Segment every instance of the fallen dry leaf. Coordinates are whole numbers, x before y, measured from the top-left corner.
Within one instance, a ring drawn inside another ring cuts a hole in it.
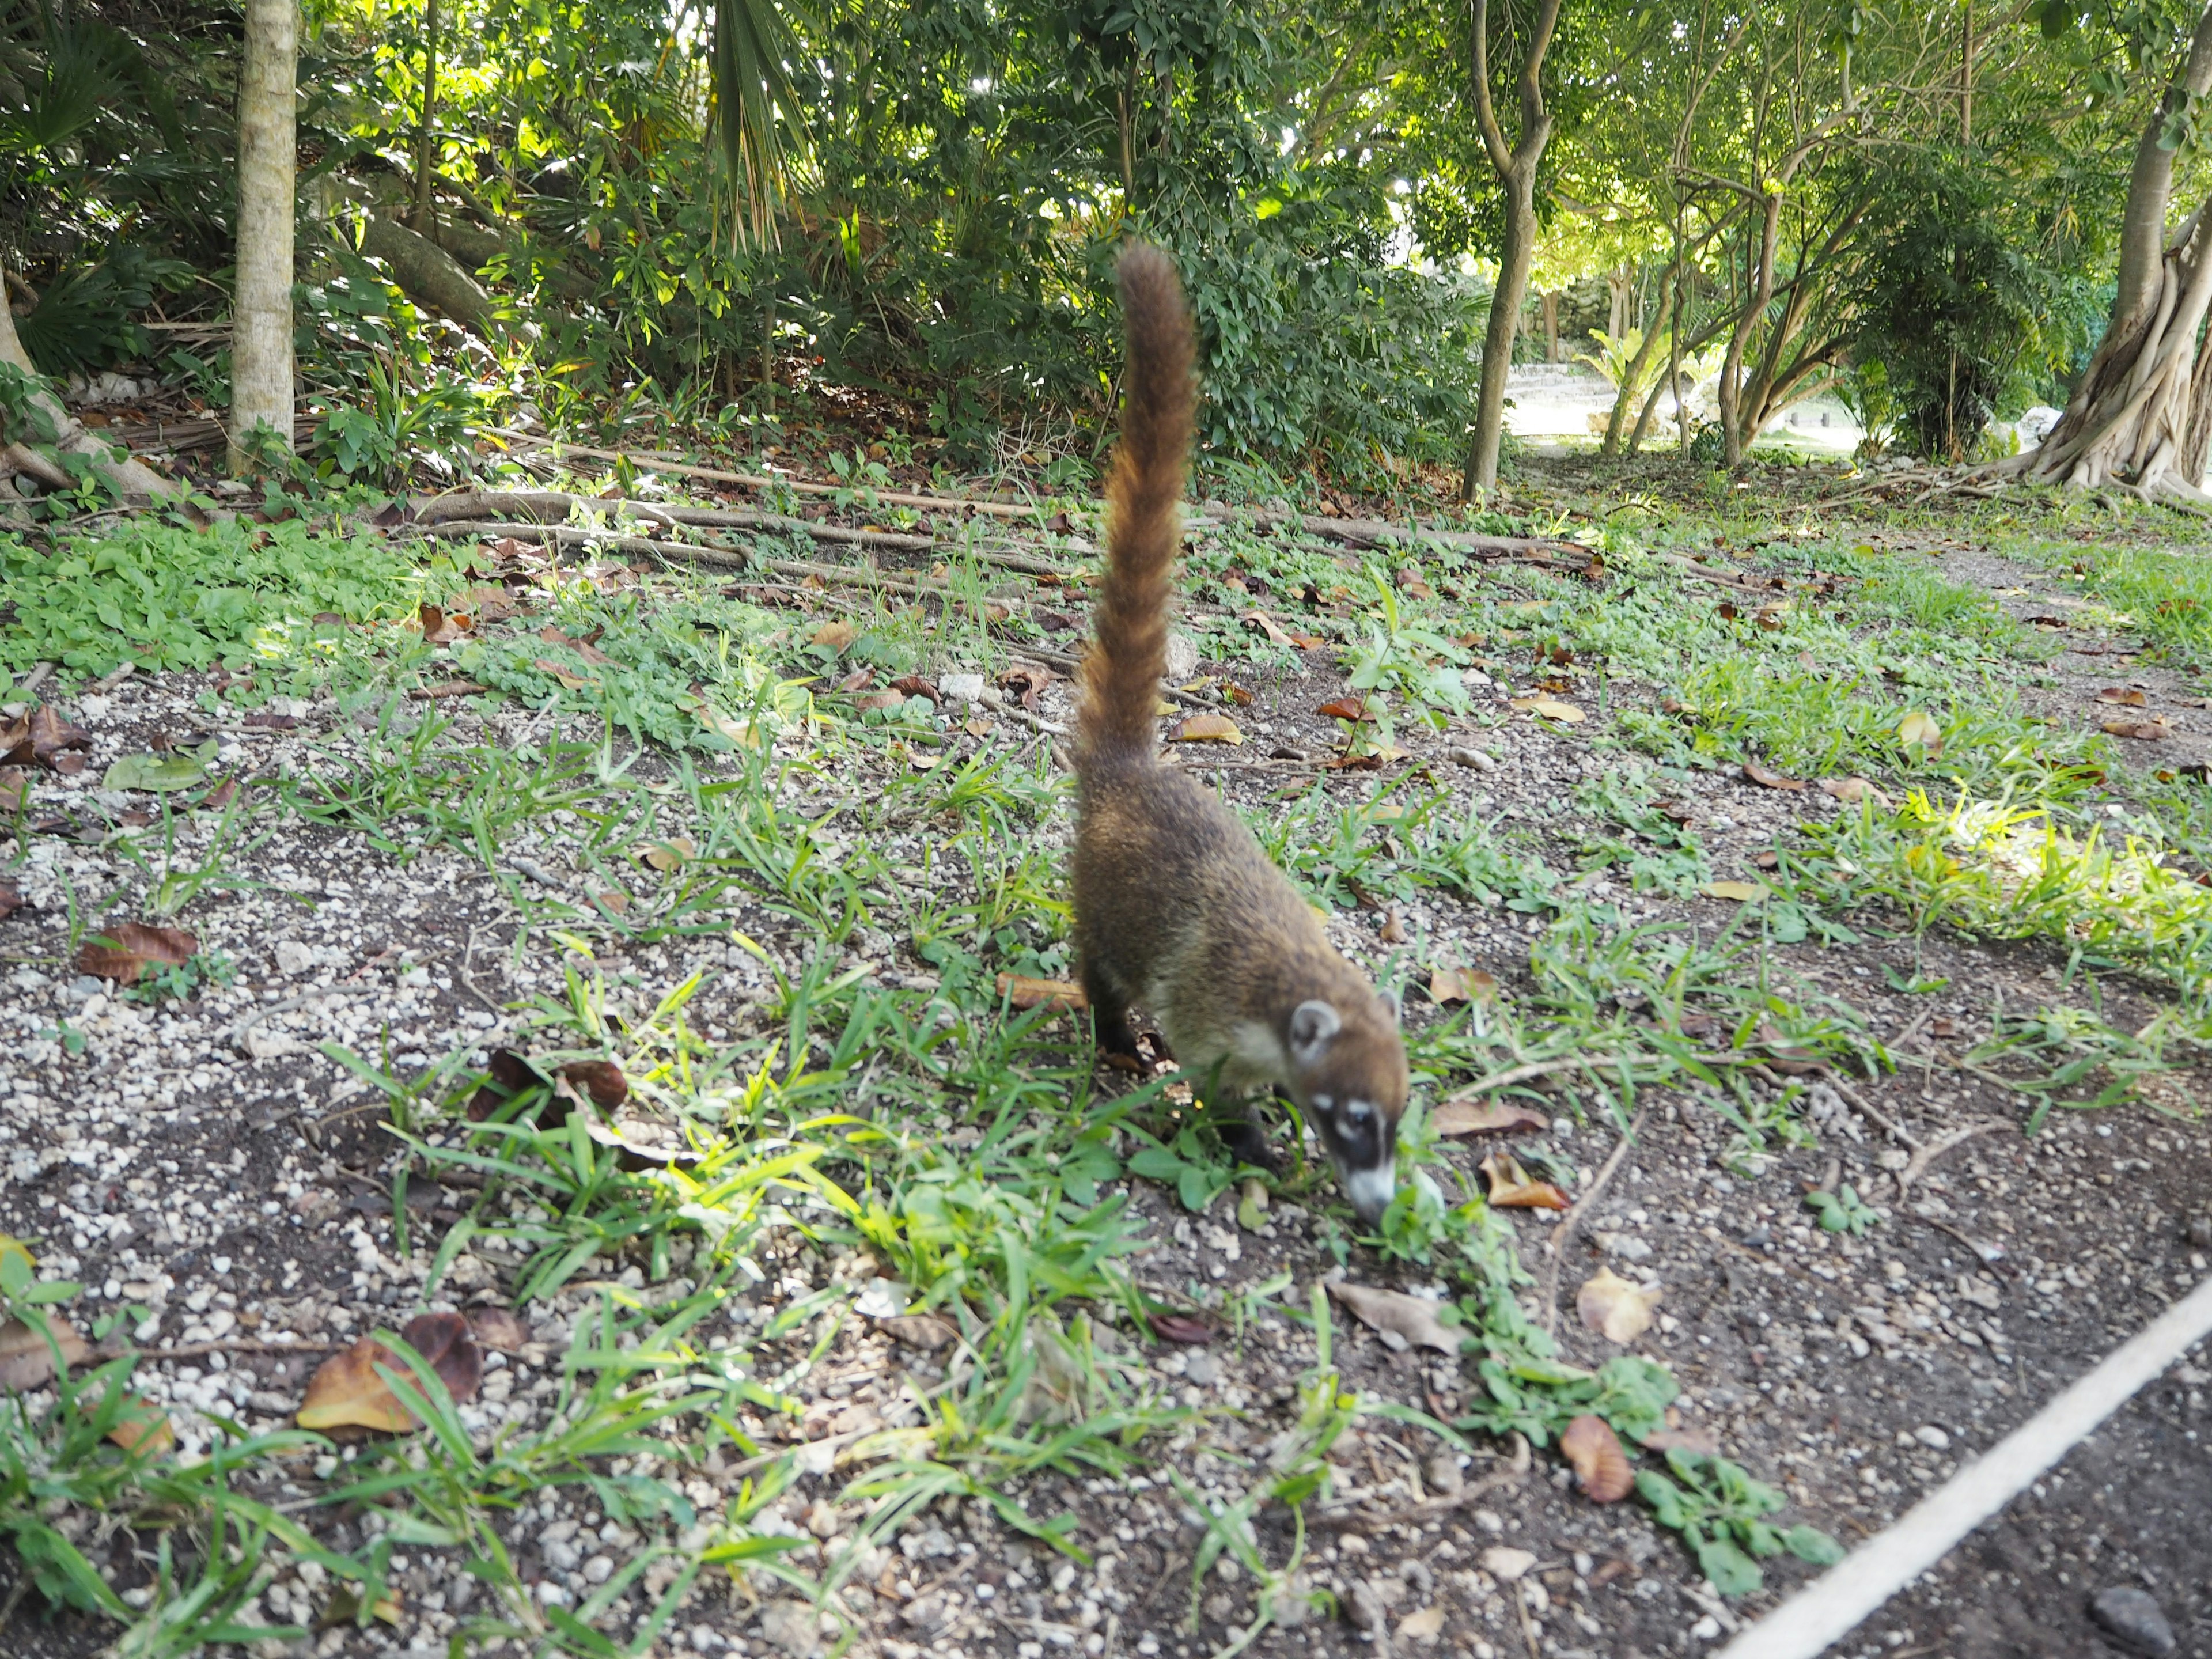
[[[571,1061],[558,1067],[558,1079],[574,1092],[588,1097],[592,1103],[606,1111],[611,1111],[623,1103],[629,1095],[629,1085],[619,1065],[611,1060]]]
[[[1481,1133],[1509,1133],[1545,1130],[1550,1127],[1550,1120],[1543,1114],[1524,1106],[1471,1099],[1446,1099],[1435,1108],[1430,1117],[1430,1130],[1441,1138]]]
[[[1498,984],[1493,975],[1481,969],[1441,966],[1432,969],[1429,986],[1430,997],[1441,1006],[1454,1002],[1476,1002],[1488,1004],[1495,1001]]]
[[[1698,890],[1703,896],[1717,899],[1741,902],[1752,902],[1766,896],[1769,890],[1762,884],[1737,880],[1720,880],[1700,884]]]
[[[128,1453],[160,1456],[173,1449],[177,1441],[167,1414],[142,1396],[131,1396],[125,1415],[120,1418],[106,1437]]]
[[[885,689],[867,692],[856,699],[854,707],[860,711],[866,712],[898,708],[905,702],[907,694],[894,689]]]
[[[1148,1322],[1155,1334],[1164,1340],[1186,1346],[1206,1346],[1218,1334],[1218,1328],[1212,1322],[1201,1316],[1169,1310],[1156,1310],[1148,1315]]]
[[[1322,716],[1356,722],[1364,720],[1367,717],[1363,699],[1349,696],[1334,700],[1319,706],[1316,712]]]
[[[1028,977],[1002,972],[997,975],[997,991],[1017,1010],[1025,1010],[1048,1006],[1059,1012],[1087,1008],[1087,996],[1080,985],[1063,981]]]
[[[1747,780],[1766,788],[1790,791],[1802,790],[1805,787],[1802,781],[1790,778],[1752,762],[1747,762],[1742,764],[1741,774]]]
[[[1547,696],[1509,699],[1510,706],[1516,711],[1532,714],[1542,718],[1568,724],[1581,723],[1586,717],[1583,711],[1576,706]]]
[[[1577,1311],[1586,1328],[1601,1334],[1618,1346],[1631,1344],[1645,1333],[1652,1322],[1653,1310],[1663,1296],[1663,1286],[1640,1287],[1614,1274],[1609,1267],[1603,1267],[1580,1287],[1577,1297]]]
[[[471,630],[467,617],[448,614],[438,605],[423,601],[418,607],[418,621],[424,642],[434,645],[450,643]]]
[[[1380,941],[1390,944],[1406,943],[1409,937],[1401,913],[1395,908],[1389,912],[1382,927],[1378,929],[1377,937]]]
[[[1656,1431],[1643,1437],[1640,1443],[1648,1449],[1662,1452],[1676,1449],[1711,1455],[1717,1455],[1721,1449],[1717,1437],[1711,1431],[1668,1428]]]
[[[2119,687],[2106,687],[2100,690],[2096,695],[2098,702],[2104,703],[2136,708],[2145,707],[2147,703],[2145,693],[2139,689]]]
[[[518,1353],[530,1340],[528,1330],[515,1313],[509,1309],[486,1307],[472,1310],[468,1316],[471,1328],[480,1346],[505,1353]]]
[[[21,810],[27,797],[28,786],[28,774],[22,767],[11,766],[0,769],[0,814],[12,815]]]
[[[901,1343],[928,1352],[951,1345],[958,1336],[957,1329],[948,1319],[934,1314],[891,1316],[875,1320],[876,1326]]]
[[[368,1336],[326,1360],[313,1374],[295,1421],[307,1431],[353,1428],[399,1433],[416,1427],[415,1417],[377,1371],[380,1365],[392,1375],[411,1378],[412,1371],[390,1348]],[[457,1404],[474,1399],[482,1379],[483,1358],[465,1317],[455,1312],[422,1314],[410,1321],[399,1334],[437,1374]]]
[[[1245,625],[1256,627],[1271,642],[1285,647],[1293,646],[1295,636],[1263,612],[1255,610],[1241,615],[1239,621]]]
[[[534,659],[533,666],[554,678],[566,689],[573,690],[581,690],[594,686],[596,683],[586,677],[578,674],[562,665],[549,659],[541,658]]]
[[[540,630],[538,636],[544,641],[573,650],[586,663],[595,665],[611,665],[615,660],[598,649],[592,641],[599,635],[596,629],[589,638],[571,637],[557,626],[549,625]]]
[[[1595,1502],[1606,1504],[1621,1500],[1634,1486],[1634,1479],[1625,1452],[1614,1431],[1601,1417],[1587,1413],[1574,1418],[1562,1435],[1559,1448],[1575,1471],[1583,1492]]]
[[[2172,736],[2172,727],[2164,720],[2131,721],[2121,720],[2108,720],[2101,722],[2101,729],[2108,734],[2136,740],[2147,741],[2162,740]]]
[[[1492,1154],[1478,1166],[1491,1183],[1487,1200],[1492,1207],[1530,1207],[1563,1210],[1571,1207],[1571,1200],[1556,1184],[1531,1178],[1510,1152],[1501,1151]]]
[[[136,984],[149,965],[182,966],[195,953],[198,943],[194,936],[177,929],[127,921],[111,927],[106,934],[88,939],[81,948],[76,963],[80,972],[125,985]]]
[[[1397,1625],[1395,1634],[1398,1640],[1425,1645],[1432,1644],[1443,1631],[1445,1614],[1442,1605],[1434,1604],[1409,1614]]]
[[[1211,742],[1241,745],[1243,736],[1234,721],[1226,715],[1210,712],[1203,712],[1188,716],[1170,733],[1170,740],[1176,742]]]
[[[0,920],[3,920],[21,906],[23,900],[19,888],[14,883],[0,882]]]
[[[1395,1335],[1407,1345],[1431,1348],[1450,1355],[1460,1352],[1465,1334],[1461,1329],[1443,1324],[1437,1316],[1443,1304],[1395,1291],[1338,1282],[1328,1285],[1328,1294],[1368,1327],[1387,1336]]]
[[[1900,720],[1898,728],[1899,742],[1909,748],[1917,746],[1923,750],[1927,757],[1933,758],[1940,754],[1942,745],[1942,729],[1931,716],[1917,710],[1906,713]]]
[[[1881,790],[1863,776],[1853,775],[1843,778],[1822,779],[1816,787],[1823,793],[1848,805],[1869,800],[1886,808],[1889,804],[1888,799]]]
[[[19,1393],[44,1385],[55,1376],[53,1352],[46,1335],[19,1317],[0,1323],[0,1389]],[[58,1314],[45,1316],[65,1366],[74,1366],[90,1356],[90,1349],[74,1328]]]
[[[663,872],[673,872],[693,860],[696,855],[696,843],[687,837],[672,837],[666,841],[651,845],[642,853],[643,860],[650,867]]]
[[[849,647],[858,637],[858,631],[851,623],[842,620],[834,620],[824,623],[816,629],[811,637],[811,643],[834,654],[842,653]]]
[[[51,707],[43,705],[0,727],[0,763],[13,764],[37,763],[58,771],[82,770],[81,757],[73,767],[64,763],[71,757],[64,751],[88,750],[93,742],[89,733],[63,717]]]

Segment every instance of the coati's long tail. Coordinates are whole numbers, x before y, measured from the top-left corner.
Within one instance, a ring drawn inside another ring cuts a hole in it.
[[[1109,517],[1108,565],[1095,613],[1096,643],[1085,665],[1076,745],[1079,775],[1121,764],[1152,765],[1156,750],[1159,683],[1165,669],[1168,595],[1180,534],[1179,508],[1193,428],[1193,331],[1180,280],[1168,255],[1149,244],[1132,243],[1119,258],[1118,275],[1127,339],[1121,431],[1108,492]]]

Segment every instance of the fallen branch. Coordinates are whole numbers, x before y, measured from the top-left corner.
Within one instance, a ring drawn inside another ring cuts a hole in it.
[[[1966,1140],[1984,1133],[2011,1127],[1998,1120],[1985,1120],[1958,1127],[1947,1131],[1917,1148],[1897,1178],[1900,1201],[1904,1198],[1911,1184],[1942,1154]]]
[[[801,532],[817,539],[910,551],[930,551],[939,544],[933,537],[836,526],[751,509],[699,507],[678,504],[582,496],[559,491],[463,491],[421,499],[413,503],[416,522],[422,524],[503,517],[519,518],[526,521],[562,524],[576,507],[601,512],[623,512],[650,523],[714,527],[764,528]]]

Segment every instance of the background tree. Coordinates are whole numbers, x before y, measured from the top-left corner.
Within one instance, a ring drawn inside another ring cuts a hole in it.
[[[246,0],[244,39],[238,99],[238,202],[236,271],[233,312],[229,465],[234,472],[252,469],[258,446],[269,442],[289,453],[294,443],[295,362],[291,294],[295,274],[295,85],[299,17],[297,0]]]

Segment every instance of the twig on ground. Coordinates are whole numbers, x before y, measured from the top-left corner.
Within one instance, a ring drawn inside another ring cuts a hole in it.
[[[1966,1140],[1978,1135],[2010,1127],[2000,1120],[1982,1120],[1947,1130],[1916,1150],[1905,1169],[1897,1176],[1900,1200],[1904,1198],[1911,1184],[1942,1154]]]
[[[1640,1109],[1589,1186],[1553,1231],[1549,1245],[1549,1259],[1545,1271],[1542,1325],[1547,1335],[1556,1334],[1559,1285],[1566,1250],[1583,1219],[1602,1194],[1635,1141],[1646,1112]]]
[[[1917,1148],[1920,1143],[1917,1136],[1875,1106],[1853,1085],[1832,1069],[1827,1080],[1846,1103],[1909,1147]]]
[[[238,1353],[270,1355],[327,1353],[349,1345],[337,1342],[276,1342],[239,1337],[154,1347],[126,1344],[101,1344],[96,1352],[112,1358],[130,1353],[140,1359],[155,1362],[202,1358],[216,1353]]]

